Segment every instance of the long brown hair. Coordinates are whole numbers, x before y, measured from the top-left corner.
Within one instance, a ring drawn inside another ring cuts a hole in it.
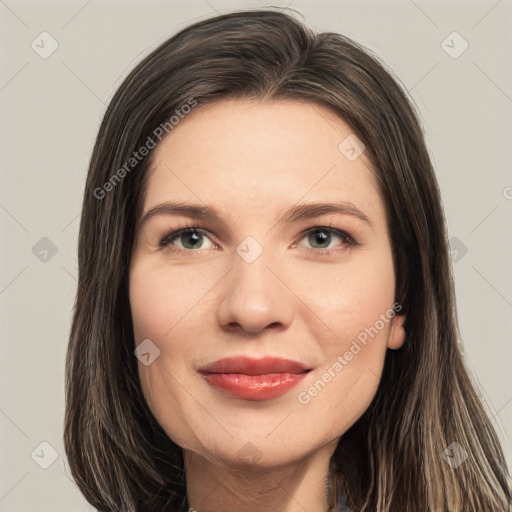
[[[144,398],[138,376],[128,290],[128,269],[144,198],[147,175],[154,152],[134,158],[140,147],[158,144],[160,132],[173,130],[173,117],[182,117],[185,105],[202,105],[232,97],[266,100],[292,99],[325,105],[347,122],[366,147],[386,210],[395,265],[396,297],[407,315],[405,345],[400,349],[387,352],[381,383],[369,408],[341,439],[332,460],[346,481],[353,507],[364,512],[469,512],[505,512],[511,500],[506,464],[497,436],[471,383],[457,344],[459,337],[445,221],[437,183],[415,109],[389,70],[371,52],[348,38],[334,33],[315,33],[288,14],[269,10],[231,13],[196,23],[166,41],[136,66],[120,86],[107,109],[93,151],[85,189],[78,247],[79,280],[66,363],[66,404],[64,443],[72,474],[85,498],[98,510],[131,512],[187,509],[182,450],[165,433],[152,414]],[[454,441],[467,452],[468,458],[456,468],[440,456]]]

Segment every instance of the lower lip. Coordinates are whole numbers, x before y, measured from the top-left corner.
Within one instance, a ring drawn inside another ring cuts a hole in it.
[[[298,374],[292,374],[288,373],[259,375],[254,376],[243,374],[226,374],[204,373],[202,374],[209,384],[215,388],[226,392],[235,397],[247,400],[260,401],[268,400],[282,396],[290,389],[300,382],[307,375],[308,371]]]

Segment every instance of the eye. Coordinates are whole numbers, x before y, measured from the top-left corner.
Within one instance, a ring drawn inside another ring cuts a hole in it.
[[[168,246],[173,249],[180,250],[188,252],[212,248],[217,246],[209,239],[205,230],[195,227],[191,227],[172,232],[159,242],[159,246],[162,247]],[[205,240],[209,241],[210,245],[211,246],[205,245]],[[181,244],[181,246],[175,244],[177,243]]]
[[[311,229],[306,232],[301,240],[307,237],[307,243],[312,247],[307,247],[306,249],[317,254],[330,253],[338,253],[344,251],[350,246],[358,246],[359,244],[346,232],[333,228],[320,226]],[[331,245],[337,239],[341,241],[337,249],[329,250]],[[298,244],[293,244],[295,248]]]
[[[311,246],[304,249],[309,252],[316,255],[321,255],[325,254],[330,255],[339,253],[345,251],[351,246],[356,246],[360,245],[347,232],[329,227],[319,226],[308,230],[303,234],[300,240],[307,239],[307,243]],[[201,228],[191,226],[173,232],[164,237],[158,244],[162,248],[167,247],[173,251],[190,253],[195,254],[208,249],[216,249],[220,247],[213,242],[207,231]],[[336,242],[336,240],[340,241],[332,248],[329,247]],[[291,247],[295,248],[300,244],[294,243]]]

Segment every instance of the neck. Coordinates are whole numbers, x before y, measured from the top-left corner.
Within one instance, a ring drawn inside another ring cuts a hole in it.
[[[189,509],[198,512],[272,512],[326,512],[330,508],[328,488],[330,460],[338,440],[299,460],[279,467],[255,464],[227,463],[217,461],[213,462],[189,450],[184,450],[185,473],[187,485],[187,497]]]

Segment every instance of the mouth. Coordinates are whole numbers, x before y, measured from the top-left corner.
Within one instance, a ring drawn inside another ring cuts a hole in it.
[[[259,401],[269,400],[283,395],[302,380],[312,369],[301,363],[293,360],[276,358],[267,356],[262,358],[234,357],[222,359],[210,364],[198,371],[209,385],[216,389],[234,397],[246,400]]]

